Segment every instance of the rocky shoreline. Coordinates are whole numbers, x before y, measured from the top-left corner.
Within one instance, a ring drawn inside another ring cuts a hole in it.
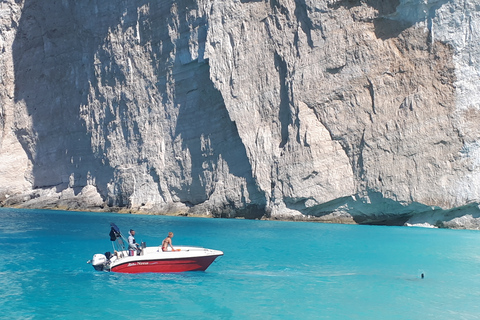
[[[363,214],[351,215],[352,210],[331,212],[320,215],[307,215],[297,214],[291,215],[282,214],[273,215],[266,209],[263,214],[250,216],[237,212],[232,208],[224,211],[208,210],[203,207],[187,207],[182,204],[166,207],[134,208],[109,206],[96,191],[94,186],[84,188],[76,194],[73,190],[56,192],[52,189],[41,192],[37,190],[31,193],[20,196],[9,197],[0,202],[0,207],[5,207],[31,209],[43,209],[73,211],[102,212],[113,212],[123,214],[136,214],[159,215],[211,218],[227,218],[308,222],[350,224],[395,226],[480,230],[480,206],[476,203],[448,210],[433,207],[423,212],[386,213],[373,211]]]

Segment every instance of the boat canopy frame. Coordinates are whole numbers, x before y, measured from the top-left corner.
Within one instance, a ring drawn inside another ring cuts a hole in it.
[[[110,240],[111,240],[114,253],[117,252],[127,251],[128,245],[128,241],[123,235],[118,227],[114,223],[110,223],[111,229],[109,234],[110,236]]]

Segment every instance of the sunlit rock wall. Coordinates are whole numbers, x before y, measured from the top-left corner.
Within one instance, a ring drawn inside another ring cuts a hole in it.
[[[311,1],[307,0],[173,1],[60,1],[10,0],[0,3],[0,129],[0,202],[9,206],[102,210],[121,208],[138,212],[257,218],[288,218],[350,223],[429,225],[476,228],[479,223],[480,179],[480,81],[480,6],[472,0]]]

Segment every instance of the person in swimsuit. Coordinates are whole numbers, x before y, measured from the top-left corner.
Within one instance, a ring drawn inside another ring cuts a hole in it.
[[[171,247],[172,251],[177,251],[173,248],[172,243],[172,237],[174,236],[173,232],[169,232],[167,237],[163,240],[162,245],[162,251],[167,251],[169,245]]]

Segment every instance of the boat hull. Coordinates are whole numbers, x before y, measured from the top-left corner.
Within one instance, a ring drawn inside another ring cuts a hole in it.
[[[111,269],[112,272],[127,273],[170,273],[192,271],[205,271],[213,262],[218,256],[191,257],[163,260],[143,260],[127,262],[112,266]]]
[[[130,255],[128,251],[117,252],[105,265],[108,271],[124,273],[165,273],[195,271],[205,271],[214,261],[218,257],[223,255],[223,251],[208,249],[199,247],[177,246],[175,250],[162,251],[160,247],[143,247],[140,255]],[[98,260],[100,265],[103,260],[94,257],[94,260]]]

